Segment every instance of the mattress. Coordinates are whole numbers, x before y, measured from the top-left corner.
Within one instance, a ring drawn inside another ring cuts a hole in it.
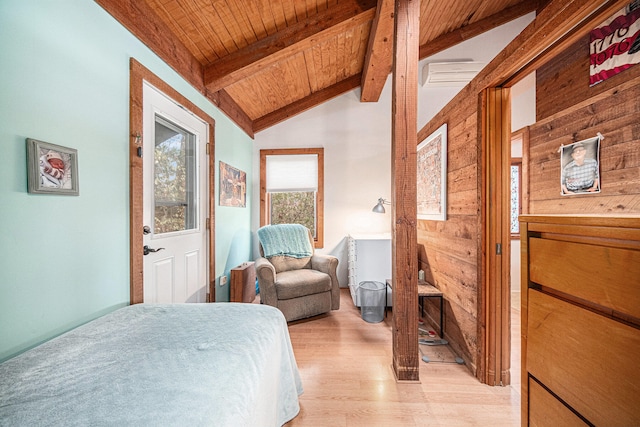
[[[303,390],[285,319],[279,310],[266,305],[233,303],[206,304],[134,305],[122,308],[64,334],[0,364],[0,425],[15,426],[252,426],[281,426],[299,413],[298,397]]]

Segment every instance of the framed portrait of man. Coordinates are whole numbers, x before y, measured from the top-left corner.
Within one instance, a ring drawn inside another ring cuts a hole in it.
[[[561,150],[561,194],[564,196],[580,194],[593,194],[600,193],[601,189],[601,183],[599,167],[600,136],[563,146]]]

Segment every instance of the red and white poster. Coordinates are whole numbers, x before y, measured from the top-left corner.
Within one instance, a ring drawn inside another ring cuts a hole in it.
[[[640,0],[635,0],[619,11],[613,16],[591,31],[590,44],[590,87],[613,76],[640,62]]]

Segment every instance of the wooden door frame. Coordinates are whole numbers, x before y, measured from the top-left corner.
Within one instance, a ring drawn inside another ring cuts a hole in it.
[[[208,233],[208,268],[209,278],[208,289],[209,293],[208,302],[215,302],[215,202],[215,175],[214,136],[215,120],[133,58],[130,58],[130,103],[129,107],[130,121],[129,154],[130,170],[130,304],[135,304],[143,302],[144,291],[143,286],[143,237],[142,230],[144,225],[143,216],[143,165],[142,156],[143,130],[143,82],[146,81],[202,120],[208,125],[208,140],[207,145],[209,177],[208,184],[208,217],[206,221],[206,226]]]
[[[510,329],[510,250],[511,243],[510,222],[510,166],[511,162],[510,101],[510,92],[508,88],[495,87],[486,89],[481,94],[482,127],[480,152],[482,176],[481,187],[482,206],[481,221],[483,230],[480,255],[483,280],[485,284],[481,293],[481,305],[484,309],[483,316],[487,331],[480,334],[483,338],[481,346],[484,357],[481,363],[484,368],[483,382],[490,385],[510,385],[511,334]]]

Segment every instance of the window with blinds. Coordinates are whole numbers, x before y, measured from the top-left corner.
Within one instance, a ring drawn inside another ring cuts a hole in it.
[[[317,247],[321,247],[322,235],[323,149],[299,149],[261,150],[261,225],[292,223],[302,224],[311,230]]]

